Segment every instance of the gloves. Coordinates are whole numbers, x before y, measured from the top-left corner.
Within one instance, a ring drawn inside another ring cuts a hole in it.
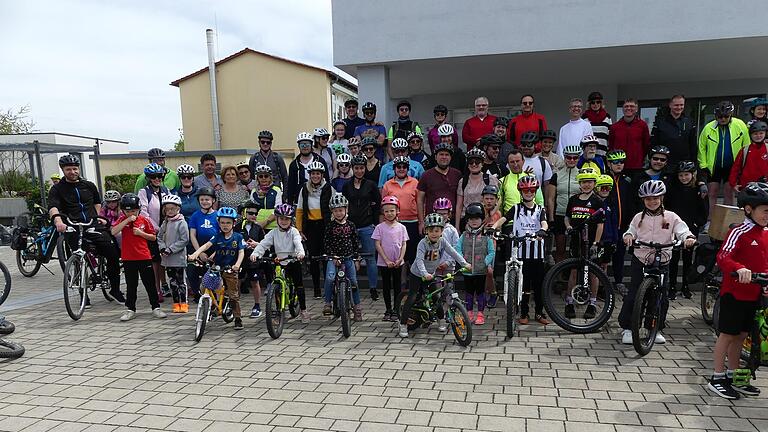
[[[536,236],[542,238],[546,238],[548,235],[548,231],[541,229],[537,231]]]
[[[599,249],[599,247],[597,244],[593,244],[590,248],[589,253],[590,251],[590,257],[596,257],[598,253]]]
[[[708,188],[706,184],[707,183],[704,183],[699,185],[699,192],[702,197],[706,196],[708,193]]]

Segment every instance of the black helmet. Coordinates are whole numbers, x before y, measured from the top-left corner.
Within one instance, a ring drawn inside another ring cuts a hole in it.
[[[165,151],[159,148],[153,148],[148,150],[147,155],[148,159],[153,160],[151,159],[160,158],[165,158],[166,156]]]
[[[737,203],[739,207],[743,207],[749,205],[754,208],[760,205],[768,205],[768,183],[762,182],[751,182],[740,192],[737,198]]]
[[[503,139],[495,134],[487,134],[482,136],[480,140],[480,145],[484,147],[491,146],[501,146],[503,143]]]
[[[695,173],[696,171],[696,167],[695,163],[689,160],[683,160],[685,161],[680,161],[678,164],[678,172],[686,172]]]
[[[446,106],[441,104],[439,104],[435,106],[433,110],[433,114],[442,113],[446,114],[447,115],[448,110]]]
[[[204,186],[197,190],[196,195],[197,197],[204,196],[208,196],[212,197],[216,200],[216,194],[214,190],[210,187]]]
[[[551,130],[546,130],[544,131],[543,131],[540,138],[541,140],[548,139],[552,139],[553,141],[557,141],[557,135],[555,131]]]
[[[260,132],[259,131],[258,138],[260,139],[264,138],[265,139],[273,140],[273,134],[268,130],[264,130]]]
[[[489,184],[484,187],[481,193],[481,196],[486,195],[493,195],[497,196],[499,191],[498,187],[494,185]]]
[[[472,218],[484,218],[484,211],[482,205],[479,203],[471,203],[466,207],[465,212],[465,216],[467,219]]]
[[[749,132],[750,134],[755,132],[764,131],[768,131],[768,124],[765,122],[761,120],[753,120],[749,122]]]
[[[670,151],[668,147],[661,145],[657,145],[653,147],[652,147],[649,152],[649,156],[651,156],[655,154],[661,154],[666,156],[670,156]]]
[[[377,109],[376,105],[374,103],[370,102],[366,102],[362,107],[361,109],[364,113],[367,110],[372,110],[375,112]]]
[[[593,91],[595,92],[591,92],[588,96],[588,102],[590,102],[596,100],[603,100],[603,95],[598,91]]]
[[[435,146],[434,152],[435,156],[439,151],[448,151],[452,156],[454,152],[454,150],[453,145],[449,143],[440,143]]]
[[[407,106],[409,109],[410,110],[412,109],[411,104],[409,101],[405,100],[401,100],[397,105],[396,107],[399,112],[400,107],[403,106]]]
[[[495,121],[493,126],[502,126],[507,127],[509,120],[505,117],[497,117]]]
[[[65,155],[64,155],[59,158],[59,165],[60,167],[71,166],[80,166],[80,160],[76,155],[69,154]]]
[[[714,110],[715,115],[717,116],[732,115],[735,109],[733,104],[729,101],[720,101],[716,106]]]
[[[357,106],[358,106],[358,101],[354,99],[349,99],[344,102],[345,109],[346,108],[352,105]]]
[[[367,166],[367,158],[365,155],[359,154],[355,156],[354,156],[351,161],[351,165],[354,166],[358,165]]]
[[[538,142],[538,137],[537,133],[532,131],[528,131],[528,132],[523,133],[520,138],[520,143],[534,143]]]
[[[140,209],[140,203],[139,198],[136,194],[132,193],[125,193],[120,199],[120,208],[126,210],[135,210]]]
[[[373,146],[377,146],[377,142],[376,138],[369,136],[364,137],[361,142],[361,147],[369,146],[369,145]]]

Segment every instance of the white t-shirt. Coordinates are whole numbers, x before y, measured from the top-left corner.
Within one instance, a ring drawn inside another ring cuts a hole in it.
[[[586,120],[579,118],[580,119],[570,121],[561,127],[559,137],[557,152],[559,156],[563,157],[563,149],[569,145],[580,145],[581,139],[585,136],[592,135],[593,133],[591,124]]]
[[[530,166],[540,185],[543,185],[543,181],[549,181],[552,176],[552,169],[550,164],[548,160],[542,158],[541,159],[539,155],[535,155],[529,158],[524,156],[523,172],[527,172]],[[542,159],[544,162],[544,169],[542,172]]]

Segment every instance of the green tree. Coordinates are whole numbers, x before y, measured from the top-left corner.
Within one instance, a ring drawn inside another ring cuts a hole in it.
[[[179,133],[179,140],[174,144],[173,151],[180,152],[184,151],[184,142],[183,129],[180,128],[178,129]]]
[[[0,134],[10,134],[27,133],[33,130],[35,123],[29,116],[30,109],[28,105],[27,105],[15,110],[12,108],[5,110],[0,110]]]
[[[25,196],[37,186],[29,176],[29,165],[26,153],[17,151],[0,151],[0,196]],[[0,109],[0,134],[12,134],[27,133],[33,131],[35,123],[29,116],[30,110],[29,105],[18,108]]]

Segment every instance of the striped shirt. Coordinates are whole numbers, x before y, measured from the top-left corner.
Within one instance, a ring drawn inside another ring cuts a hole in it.
[[[537,204],[530,208],[527,207],[522,203],[517,204],[508,211],[505,218],[513,221],[513,228],[512,235],[517,236],[522,236],[528,234],[536,234],[542,227],[542,222],[545,221],[546,214],[543,207]],[[541,239],[528,239],[519,243],[518,250],[518,258],[523,259],[534,259],[541,260],[545,258],[544,249],[544,241]]]

